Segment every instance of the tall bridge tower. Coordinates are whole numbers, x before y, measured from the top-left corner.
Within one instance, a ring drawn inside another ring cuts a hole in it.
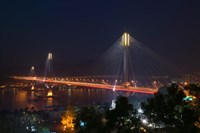
[[[29,76],[33,77],[34,75],[35,77],[35,68],[36,67],[32,66],[30,71]]]
[[[124,85],[126,85],[126,87],[129,83],[129,75],[128,77],[129,73],[128,75],[129,71],[128,66],[129,57],[129,53],[130,39],[130,35],[128,33],[124,33],[122,36],[122,40],[121,43],[124,48],[124,65],[123,63],[124,71],[124,76],[123,74],[124,81]]]
[[[47,70],[50,74],[52,67],[51,69],[52,65],[52,60],[53,56],[52,53],[48,53],[48,56],[47,61],[48,59],[47,66]]]
[[[52,68],[52,61],[53,57],[52,53],[48,53],[47,59],[46,62],[45,66],[46,64],[45,69],[45,77],[50,77],[54,76]]]

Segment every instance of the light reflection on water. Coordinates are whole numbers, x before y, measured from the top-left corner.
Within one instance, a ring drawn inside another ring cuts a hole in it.
[[[47,99],[47,106],[46,104],[47,108],[49,106],[53,106],[53,99],[54,98],[50,97],[48,98]]]
[[[84,105],[90,105],[95,103],[98,104],[105,104],[105,103],[109,104],[112,100],[113,96],[113,92],[109,90],[95,89],[88,88],[82,87],[68,87],[56,88],[56,87],[52,89],[53,95],[53,97],[47,97],[48,89],[42,88],[40,91],[36,86],[33,92],[29,86],[29,88],[17,89],[6,89],[0,90],[0,110],[9,110],[14,111],[15,109],[26,108],[26,107],[30,109],[33,105],[36,109],[44,109],[45,107],[57,105],[65,107],[69,105],[75,105],[79,106]]]
[[[149,97],[153,97],[146,94],[137,93],[133,94],[125,92],[113,92],[112,90],[98,89],[82,87],[66,86],[56,86],[55,85],[53,89],[48,89],[45,87],[38,86],[34,86],[34,89],[31,89],[33,85],[28,85],[28,87],[22,88],[12,88],[0,89],[0,110],[7,110],[14,111],[15,109],[26,108],[26,107],[30,109],[34,106],[35,109],[47,109],[44,107],[50,107],[56,105],[61,106],[65,108],[65,107],[73,105],[78,106],[84,105],[101,104],[111,105],[112,100],[118,95],[121,95],[129,97],[129,102],[137,106],[140,103],[137,101],[141,101],[144,100]],[[52,91],[53,96],[47,98],[48,92]]]

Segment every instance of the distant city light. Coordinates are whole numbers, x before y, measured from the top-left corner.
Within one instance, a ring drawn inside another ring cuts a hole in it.
[[[184,82],[184,85],[188,85],[188,83],[186,82]]]
[[[85,127],[86,123],[82,121],[80,121],[80,127]]]
[[[195,99],[197,98],[195,96],[186,96],[186,97],[182,99],[185,101],[193,101],[191,100]]]

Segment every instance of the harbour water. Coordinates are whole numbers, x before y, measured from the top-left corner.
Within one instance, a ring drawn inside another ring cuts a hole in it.
[[[30,109],[33,107],[37,110],[46,109],[53,107],[65,108],[66,107],[70,105],[71,106],[97,105],[103,105],[110,106],[113,99],[116,99],[117,96],[122,95],[129,97],[129,101],[133,104],[137,106],[137,103],[138,105],[140,101],[146,100],[145,99],[150,96],[146,94],[130,93],[114,92],[111,90],[102,89],[94,88],[81,87],[73,86],[59,85],[49,84],[49,85],[42,83],[36,83],[17,81],[13,81],[9,82],[3,83],[0,86],[0,110],[6,110],[13,111],[17,109],[27,108]]]

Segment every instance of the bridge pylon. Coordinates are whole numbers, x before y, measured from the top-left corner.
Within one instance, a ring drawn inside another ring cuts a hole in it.
[[[52,61],[53,57],[52,53],[48,53],[47,59],[46,62],[45,66],[46,64],[45,69],[45,78],[48,77],[53,77],[54,75],[54,73],[52,69]]]
[[[123,73],[124,71],[123,75],[124,81],[123,85],[127,87],[130,85],[129,80],[129,73],[128,75],[129,71],[128,65],[129,57],[129,53],[130,39],[130,35],[129,34],[125,32],[122,36],[122,40],[121,43],[124,48],[124,60],[123,64],[124,62],[123,66],[124,68],[122,69],[124,69]]]
[[[34,75],[35,77],[35,68],[36,67],[32,66],[30,71],[29,76],[33,77]]]

